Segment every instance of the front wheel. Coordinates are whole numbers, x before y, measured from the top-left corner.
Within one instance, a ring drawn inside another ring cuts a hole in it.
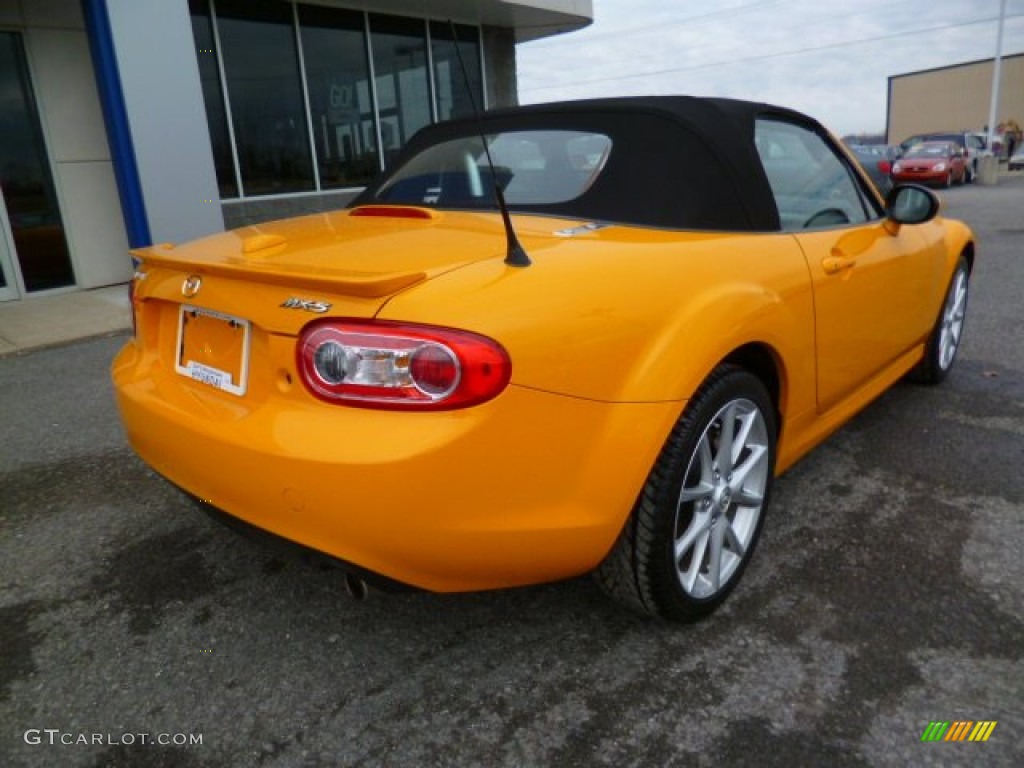
[[[926,346],[924,357],[912,373],[912,379],[924,384],[937,384],[944,380],[952,368],[961,342],[967,305],[969,280],[969,268],[965,257],[961,255],[953,274],[940,312]]]
[[[642,613],[678,621],[695,621],[715,611],[734,589],[751,558],[760,534],[774,472],[777,428],[773,403],[761,381],[746,371],[729,365],[716,369],[698,391],[669,436],[614,547],[595,574],[599,584],[611,597]]]

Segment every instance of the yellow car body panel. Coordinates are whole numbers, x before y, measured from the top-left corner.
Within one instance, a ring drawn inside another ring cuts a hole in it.
[[[642,402],[685,399],[724,351],[757,341],[784,348],[786,358],[813,364],[813,303],[803,253],[790,235],[745,236],[732,234],[678,233],[612,226],[551,245],[550,255],[538,247],[536,268],[511,270],[498,260],[477,263],[448,273],[416,289],[391,298],[378,315],[385,320],[414,317],[434,324],[473,328],[502,342],[516,361],[514,380],[526,386],[595,400]],[[609,366],[609,361],[631,360],[630,367]],[[571,307],[587,307],[587,312],[573,312]]]

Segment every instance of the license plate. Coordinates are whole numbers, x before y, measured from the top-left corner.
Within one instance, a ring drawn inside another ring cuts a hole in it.
[[[199,382],[238,396],[244,395],[246,391],[249,358],[250,336],[250,323],[246,320],[200,307],[181,305],[179,309],[179,319],[175,368],[178,373]]]

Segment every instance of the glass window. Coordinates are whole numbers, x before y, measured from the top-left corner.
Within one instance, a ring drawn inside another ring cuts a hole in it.
[[[460,117],[472,116],[474,102],[477,110],[483,110],[483,92],[478,31],[476,27],[457,25],[453,34],[452,27],[446,23],[432,22],[430,26],[435,88],[438,119],[443,120]],[[459,53],[465,68],[465,76],[459,60]]]
[[[855,180],[855,175],[843,160],[821,136],[806,127],[781,121],[761,119],[756,122],[755,142],[778,208],[782,229],[786,231],[825,228],[861,223],[880,215],[873,200],[863,193]]]
[[[430,21],[432,69],[428,66],[427,21],[310,4],[293,4],[272,0],[189,0],[194,36],[218,184],[222,199],[308,191],[317,188],[312,160],[316,157],[320,190],[366,185],[414,133],[434,120],[473,115],[473,101],[483,110],[482,58],[478,27]],[[307,90],[304,98],[295,23],[297,15]],[[375,81],[371,84],[371,55]],[[365,34],[369,23],[370,45]]]
[[[0,193],[6,206],[15,247],[25,288],[29,292],[73,285],[74,277],[63,224],[20,37],[12,32],[0,32]]]
[[[216,0],[216,14],[244,195],[261,195],[313,190],[314,181],[305,106],[302,94],[291,5],[275,0]]]
[[[299,5],[299,16],[310,108],[322,188],[331,188],[365,185],[380,169],[374,132],[364,132],[363,125],[372,125],[373,111],[370,96],[364,17],[361,12],[304,5]]]
[[[929,158],[934,159],[941,158],[946,159],[958,154],[959,151],[955,145],[951,143],[941,142],[925,142],[912,147],[905,153],[904,158]]]
[[[228,129],[226,112],[223,99],[212,24],[210,17],[209,0],[189,0],[193,33],[197,53],[197,57],[220,196],[224,198],[238,197],[237,182]]]
[[[370,14],[370,26],[382,145],[385,161],[389,160],[417,130],[431,122],[431,103],[426,52],[425,21],[374,14]]]
[[[612,140],[604,134],[567,130],[535,130],[506,132],[487,137],[496,176],[509,205],[554,205],[576,199],[586,193],[604,169],[612,148]],[[414,157],[395,173],[378,193],[377,199],[383,202],[458,208],[495,207],[494,180],[479,136],[469,136],[433,145]]]

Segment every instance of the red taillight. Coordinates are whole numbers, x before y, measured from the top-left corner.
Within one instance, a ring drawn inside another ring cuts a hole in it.
[[[507,353],[497,342],[471,332],[428,326],[379,321],[325,319],[308,325],[300,337],[297,353],[298,368],[304,384],[316,396],[326,401],[368,408],[432,410],[463,408],[490,400],[506,388],[511,376],[511,364]]]
[[[412,355],[410,363],[410,374],[417,387],[434,396],[442,396],[451,391],[457,386],[460,378],[460,365],[455,355],[445,348],[434,346],[423,346]]]
[[[891,172],[891,165],[890,161],[886,160],[878,161],[878,167],[880,172],[887,175]]]

